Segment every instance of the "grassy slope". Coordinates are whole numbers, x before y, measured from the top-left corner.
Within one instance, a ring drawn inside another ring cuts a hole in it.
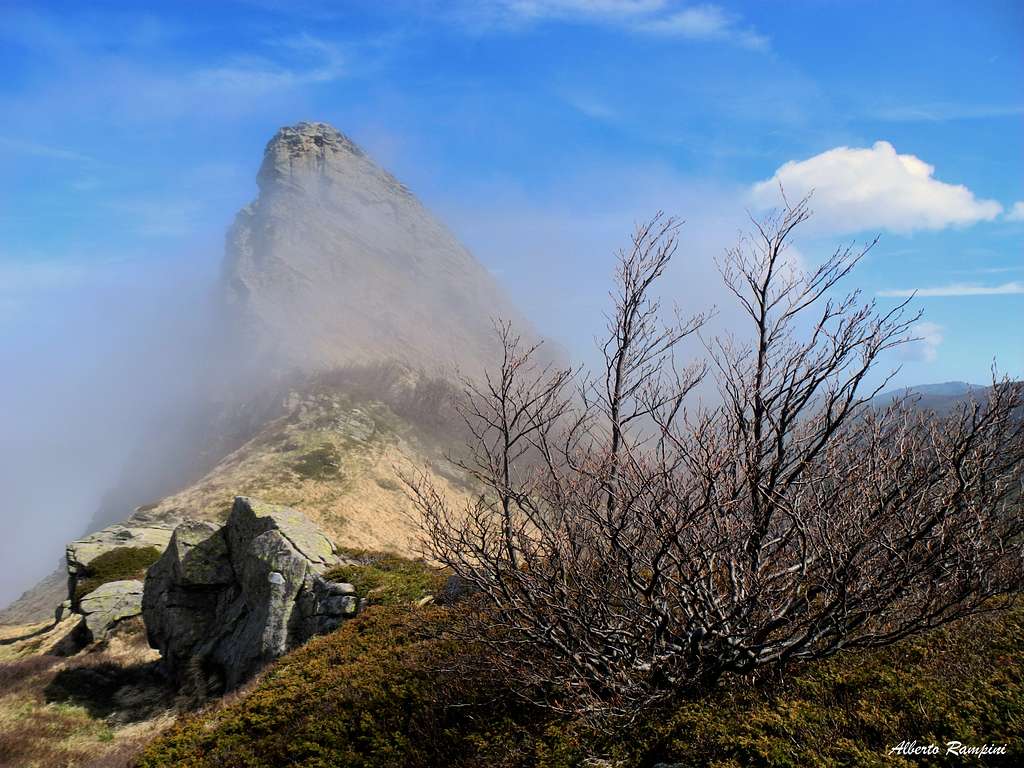
[[[45,623],[17,634],[7,629],[0,639],[0,765],[22,768],[51,768],[55,766],[101,767],[128,766],[145,743],[174,722],[172,694],[164,686],[155,668],[158,654],[146,645],[140,621],[122,628],[113,638],[72,657],[58,655],[62,641],[78,620],[76,616],[49,628]]]
[[[142,510],[149,519],[196,517],[220,521],[225,518],[236,495],[245,495],[298,508],[341,545],[407,553],[413,551],[418,534],[411,507],[399,477],[401,472],[414,472],[430,466],[439,484],[455,499],[463,494],[458,477],[439,474],[447,471],[437,442],[425,428],[379,401],[345,395],[337,387],[321,384],[303,394],[291,396],[282,416],[265,425],[256,436],[218,463],[209,473],[193,485]]]
[[[142,766],[433,766],[581,766],[587,757],[608,757],[620,766],[649,766],[661,761],[690,766],[867,766],[929,764],[920,757],[905,761],[886,754],[886,748],[905,739],[941,743],[954,738],[968,744],[1009,743],[1017,762],[1024,758],[1024,610],[976,619],[880,651],[850,653],[806,667],[770,685],[739,679],[715,695],[649,714],[643,722],[616,736],[592,732],[580,724],[559,720],[508,698],[500,689],[451,670],[450,659],[469,651],[444,635],[444,627],[453,619],[449,609],[379,605],[333,634],[315,640],[277,663],[262,679],[242,695],[182,722],[146,750]]]

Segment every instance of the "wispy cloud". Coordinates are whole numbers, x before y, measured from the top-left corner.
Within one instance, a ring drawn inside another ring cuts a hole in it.
[[[494,4],[505,9],[512,14],[528,18],[560,18],[584,16],[626,18],[660,12],[664,10],[669,3],[665,0],[498,0]]]
[[[117,114],[120,119],[133,122],[163,122],[183,115],[202,114],[207,119],[242,116],[268,109],[268,96],[278,100],[294,98],[296,92],[348,77],[350,43],[320,37],[315,32],[283,32],[259,38],[240,36],[215,49],[198,47],[187,58],[176,55],[180,32],[159,23],[145,24],[132,15],[114,15],[109,25],[88,24],[75,17],[68,19],[40,13],[23,12],[3,21],[11,23],[0,27],[0,45],[11,41],[46,58],[57,74],[16,104],[9,124],[33,125],[39,116],[58,111],[66,122],[76,115]],[[0,148],[73,160],[89,159],[68,146],[51,146],[33,136],[30,142],[9,127]]]
[[[643,22],[637,25],[637,29],[659,35],[694,40],[715,40],[726,41],[753,50],[766,50],[769,46],[768,38],[758,33],[751,28],[743,26],[738,16],[723,9],[716,5],[707,4],[691,7]]]
[[[950,270],[954,273],[979,275],[982,274],[1000,274],[1024,271],[1024,264],[1009,266],[983,267],[976,267]]]
[[[885,141],[878,141],[870,148],[838,147],[802,161],[790,161],[779,167],[771,178],[752,186],[752,197],[757,205],[769,207],[778,203],[779,187],[783,187],[789,195],[801,197],[812,192],[817,224],[838,232],[853,232],[881,228],[903,233],[919,230],[935,230],[993,220],[1003,211],[1002,206],[994,200],[979,199],[966,186],[944,182],[934,178],[935,168],[914,155],[897,153],[893,145]]]
[[[330,82],[341,78],[345,73],[345,60],[339,48],[335,45],[305,34],[271,42],[270,46],[282,50],[291,57],[300,59],[289,66],[264,57],[250,56],[238,57],[224,64],[196,71],[192,79],[197,86],[207,89],[249,93],[259,93],[310,84]]]
[[[565,98],[567,104],[582,114],[592,119],[600,121],[610,121],[615,119],[617,115],[616,111],[610,106],[603,101],[586,95],[578,94],[568,94]]]
[[[878,291],[877,296],[884,297],[903,298],[912,296],[921,297],[948,297],[1005,295],[1024,294],[1024,282],[1018,281],[1014,281],[996,285],[988,286],[975,283],[954,283],[948,285],[914,289],[890,289]]]
[[[182,237],[196,230],[203,210],[202,198],[187,199],[180,197],[153,196],[130,199],[116,199],[104,201],[101,206],[111,214],[117,217],[124,227],[145,238],[175,238]]]
[[[744,23],[741,16],[713,3],[685,4],[670,0],[493,0],[487,3],[473,4],[469,13],[462,16],[476,26],[500,26],[554,21],[597,24],[619,27],[633,33],[694,41],[721,42],[753,50],[766,50],[769,46],[769,39]]]
[[[1005,216],[1006,220],[1013,221],[1024,221],[1024,201],[1019,201],[1014,203]]]
[[[18,154],[88,163],[97,163],[95,159],[90,156],[72,149],[35,142],[6,137],[0,137],[0,152],[8,152]]]
[[[945,122],[963,120],[974,120],[1012,117],[1024,115],[1024,104],[984,105],[974,105],[950,103],[935,103],[922,105],[903,105],[875,110],[870,117],[887,122]]]

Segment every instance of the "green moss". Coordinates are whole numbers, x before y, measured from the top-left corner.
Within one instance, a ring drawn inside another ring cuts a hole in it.
[[[880,651],[848,653],[798,669],[781,681],[734,679],[713,696],[679,702],[651,712],[618,733],[602,731],[530,706],[481,671],[474,647],[451,638],[448,630],[459,617],[452,609],[375,606],[333,634],[316,639],[278,662],[250,693],[215,710],[185,719],[146,750],[141,766],[359,766],[453,766],[457,768],[578,768],[589,757],[612,758],[623,768],[641,768],[662,762],[690,767],[912,766],[945,764],[887,754],[888,748],[906,739],[940,744],[953,738],[968,744],[1008,744],[1011,753],[1006,764],[1024,764],[1024,610],[976,619]]]
[[[336,566],[325,573],[324,577],[329,580],[354,584],[358,597],[365,597],[371,604],[396,605],[412,603],[428,595],[435,594],[444,585],[445,575],[421,560],[412,560],[388,553],[358,550],[339,549],[339,553],[356,561],[355,565]]]
[[[291,464],[291,468],[302,477],[317,480],[337,479],[340,473],[341,459],[338,449],[330,443],[325,443],[302,455]]]
[[[118,547],[102,554],[90,562],[84,574],[80,574],[75,587],[75,599],[79,600],[103,584],[114,581],[143,578],[146,571],[162,554],[158,548],[150,546],[148,547]]]
[[[277,664],[246,698],[213,714],[210,720],[198,716],[184,721],[148,748],[139,761],[139,766],[202,766],[245,765],[257,768],[286,765],[323,766],[426,766],[425,757],[434,750],[429,738],[431,725],[440,714],[432,700],[432,663],[448,644],[440,636],[444,624],[437,612],[395,608],[372,608],[331,636],[315,639]]]

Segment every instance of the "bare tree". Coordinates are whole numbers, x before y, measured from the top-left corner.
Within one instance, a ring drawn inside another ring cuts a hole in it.
[[[581,713],[630,715],[666,696],[713,686],[722,675],[827,656],[843,648],[878,646],[976,612],[997,608],[1024,586],[1024,518],[1019,507],[1024,450],[1020,383],[994,380],[988,399],[942,419],[920,412],[904,399],[880,411],[867,403],[886,383],[865,390],[864,382],[884,351],[908,340],[915,316],[903,304],[885,313],[853,294],[831,299],[834,289],[870,247],[840,249],[810,273],[798,270],[786,252],[792,233],[809,215],[806,199],[763,222],[719,264],[724,281],[750,321],[751,337],[704,340],[707,361],[679,369],[673,354],[682,339],[700,336],[704,316],[661,326],[662,309],[650,292],[676,250],[678,223],[660,215],[634,233],[631,249],[621,253],[600,376],[534,365],[535,348],[526,348],[506,324],[499,329],[506,354],[500,372],[468,390],[464,415],[474,434],[470,457],[460,463],[484,488],[469,509],[453,509],[424,475],[408,481],[425,523],[427,554],[451,568],[477,592],[472,630],[490,651],[489,661],[544,692],[544,703]],[[719,405],[685,407],[693,389],[706,376],[717,384]]]

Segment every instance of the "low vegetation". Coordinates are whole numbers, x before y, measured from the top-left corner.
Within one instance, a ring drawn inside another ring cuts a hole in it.
[[[584,766],[589,758],[601,757],[622,768],[650,766],[662,761],[689,767],[922,765],[921,759],[888,755],[887,750],[905,739],[939,743],[954,739],[971,744],[1007,744],[1011,759],[1024,759],[1024,611],[1018,610],[954,625],[878,650],[850,652],[772,677],[736,676],[711,696],[687,699],[649,712],[628,728],[609,733],[530,704],[484,674],[464,676],[462,661],[478,652],[447,632],[460,617],[455,608],[376,606],[330,635],[318,638],[278,662],[249,691],[206,712],[185,719],[146,749],[140,764],[145,767],[246,765],[251,766],[454,766],[499,768]]]
[[[118,580],[143,579],[147,569],[160,558],[161,552],[157,547],[118,547],[101,554],[89,563],[86,573],[78,579],[75,588],[75,599],[79,600],[103,584]]]
[[[414,603],[438,592],[443,585],[445,577],[442,573],[419,560],[412,560],[389,553],[364,550],[341,550],[340,553],[355,561],[354,565],[336,566],[323,575],[330,581],[352,583],[358,596],[365,599],[372,605],[394,605]]]
[[[332,445],[328,443],[320,446],[300,456],[292,465],[292,469],[303,477],[316,480],[328,480],[339,475],[341,468],[341,457],[339,451]]]

